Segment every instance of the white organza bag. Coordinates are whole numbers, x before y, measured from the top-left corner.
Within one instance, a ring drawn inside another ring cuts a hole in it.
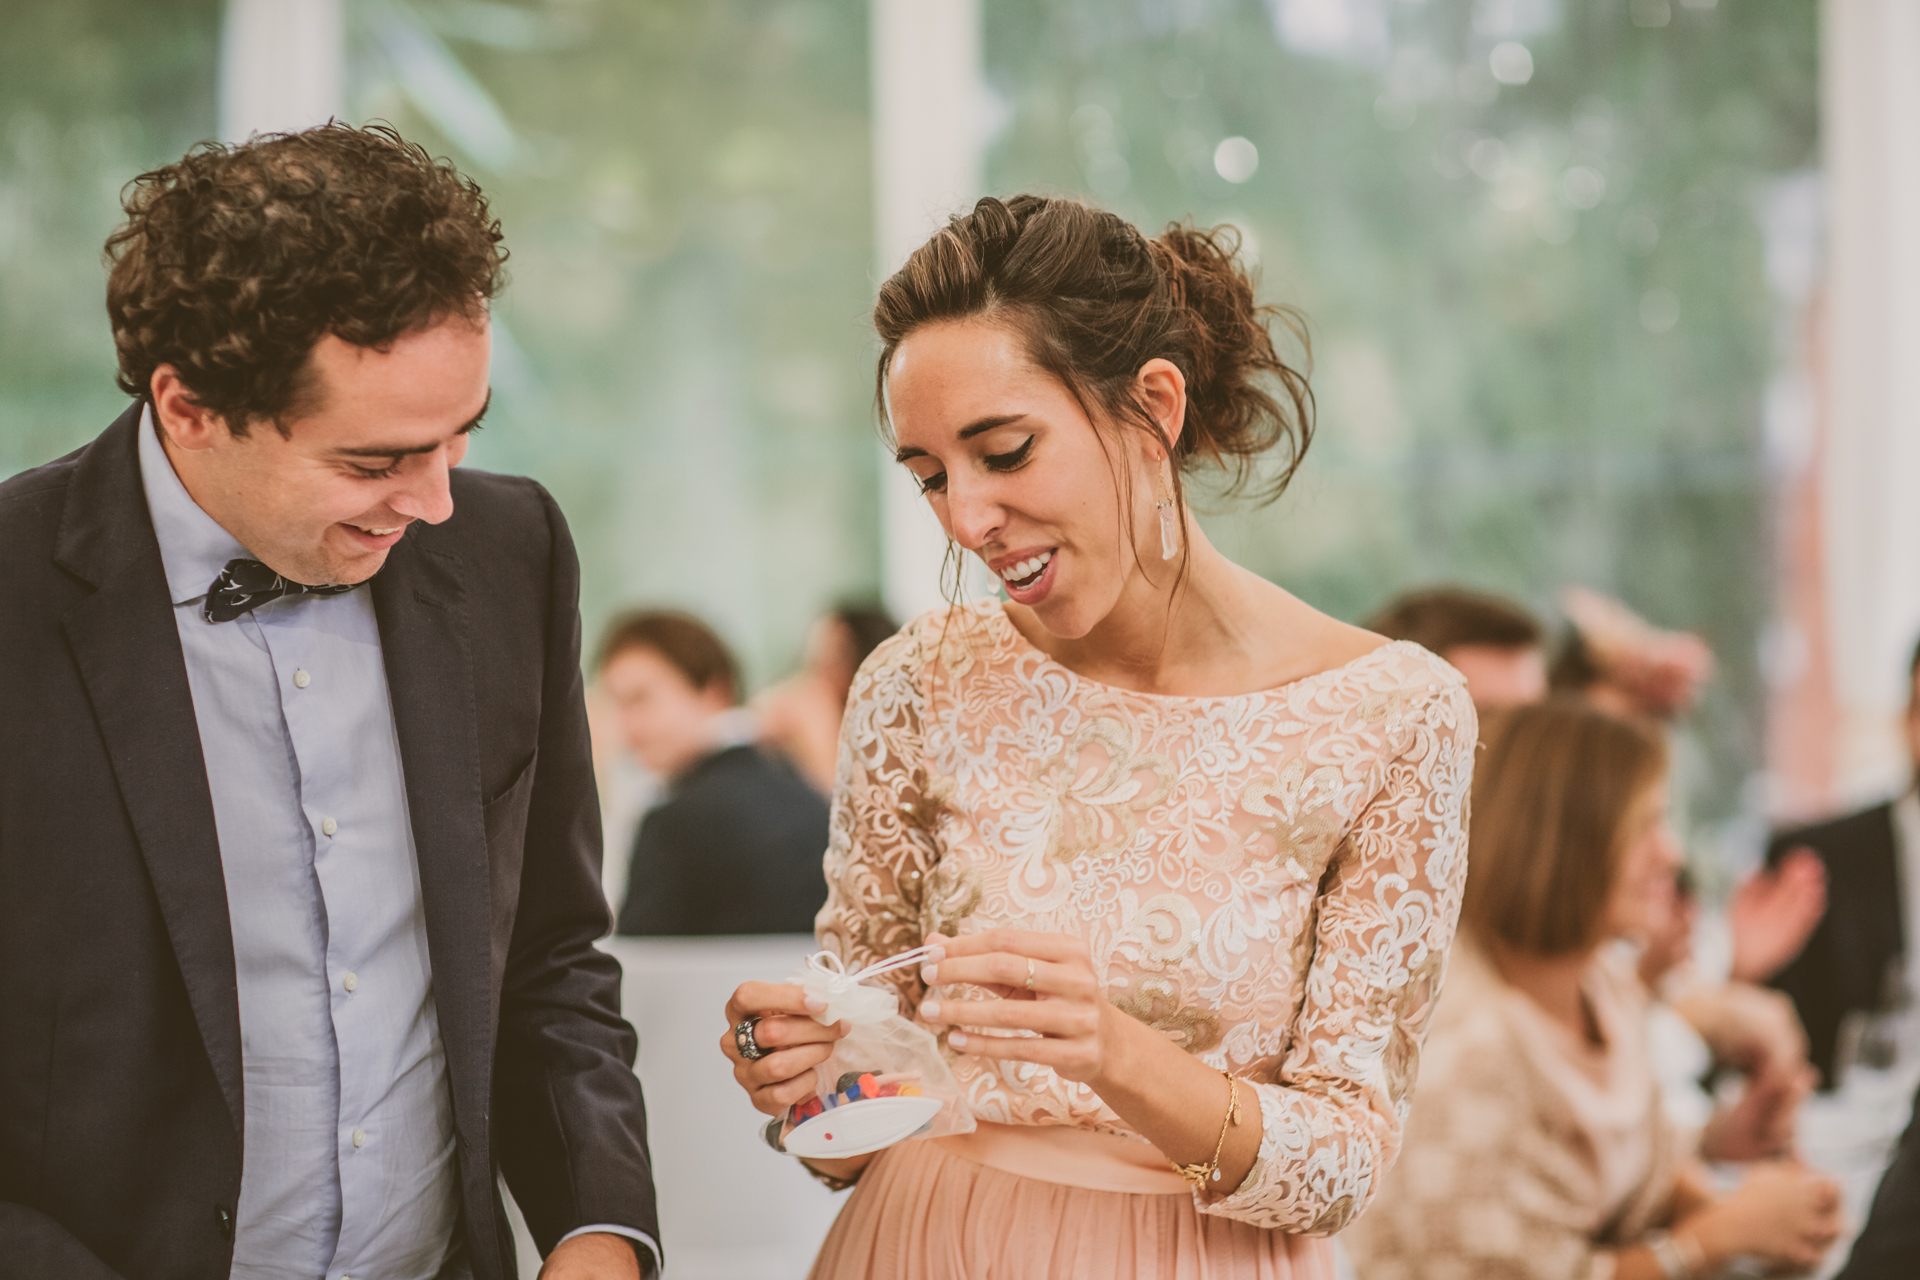
[[[788,978],[828,1006],[813,1018],[825,1026],[844,1020],[851,1026],[830,1057],[815,1068],[816,1095],[790,1109],[781,1128],[779,1146],[788,1153],[813,1158],[836,1158],[869,1153],[910,1138],[965,1133],[975,1129],[975,1121],[932,1033],[901,1016],[896,988],[868,982],[890,972],[925,962],[928,948],[916,948],[850,974],[838,956],[821,950]]]

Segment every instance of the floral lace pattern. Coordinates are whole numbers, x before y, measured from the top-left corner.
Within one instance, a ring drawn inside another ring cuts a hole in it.
[[[1080,935],[1114,1005],[1257,1089],[1265,1125],[1258,1158],[1240,1188],[1201,1210],[1296,1233],[1336,1232],[1358,1212],[1393,1159],[1458,915],[1466,869],[1466,808],[1477,722],[1459,674],[1414,644],[1391,643],[1343,666],[1261,694],[1184,699],[1136,693],[1084,680],[1031,647],[992,600],[922,616],[870,656],[855,681],[843,729],[827,866],[830,894],[816,926],[823,945],[857,968],[919,944],[925,935],[1010,928]],[[975,1113],[984,1120],[1132,1132],[1092,1091],[1038,1066],[949,1054]],[[892,975],[910,1011],[926,996],[914,970]]]

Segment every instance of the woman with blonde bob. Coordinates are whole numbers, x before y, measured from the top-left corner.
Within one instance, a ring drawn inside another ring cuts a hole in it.
[[[1065,199],[985,199],[922,246],[879,293],[880,391],[895,450],[960,552],[979,556],[1008,597],[940,610],[912,622],[860,668],[844,722],[819,939],[853,970],[928,943],[934,960],[897,976],[903,1011],[940,1036],[979,1128],[810,1167],[854,1191],[814,1266],[817,1277],[1233,1277],[1332,1280],[1331,1234],[1355,1217],[1391,1162],[1459,905],[1474,714],[1459,676],[1424,650],[1337,622],[1229,561],[1209,544],[1184,502],[1186,474],[1284,482],[1308,442],[1306,381],[1279,356],[1231,236],[1177,226],[1152,239],[1117,217]],[[811,1020],[801,987],[749,982],[731,1000],[723,1047],[756,1107],[773,1117],[814,1092],[813,1071],[841,1032]]]
[[[1789,1159],[1756,1165],[1735,1193],[1716,1200],[1695,1174],[1659,1100],[1645,1036],[1645,999],[1630,958],[1608,944],[1645,927],[1656,891],[1677,867],[1677,845],[1666,823],[1665,749],[1654,730],[1570,703],[1556,702],[1490,714],[1472,791],[1473,822],[1461,941],[1430,1039],[1401,1157],[1368,1215],[1346,1238],[1362,1280],[1676,1280],[1714,1275],[1735,1256],[1751,1256],[1782,1270],[1815,1265],[1838,1231],[1839,1193],[1833,1184]]]

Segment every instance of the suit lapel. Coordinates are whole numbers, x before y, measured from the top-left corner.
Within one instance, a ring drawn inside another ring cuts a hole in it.
[[[496,1003],[490,978],[490,873],[483,815],[471,644],[458,558],[423,547],[418,528],[396,546],[372,583],[421,879],[435,1005],[449,1064],[457,1127],[470,1153],[485,1153],[485,1119],[490,1090]]]
[[[136,450],[141,408],[137,404],[85,450],[70,485],[55,554],[56,562],[97,589],[68,610],[63,621],[185,982],[190,1005],[238,1135],[245,1129],[236,971],[229,913],[213,808],[191,695],[162,562],[140,482]]]

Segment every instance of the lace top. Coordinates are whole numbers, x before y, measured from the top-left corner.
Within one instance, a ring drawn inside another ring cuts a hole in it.
[[[924,615],[875,651],[857,674],[844,723],[826,869],[830,896],[816,923],[822,946],[860,967],[919,944],[925,935],[1005,928],[1071,933],[1084,938],[1113,1003],[1211,1065],[1230,1070],[1257,1089],[1265,1127],[1257,1160],[1239,1189],[1200,1210],[1290,1232],[1336,1232],[1359,1212],[1393,1159],[1461,901],[1466,866],[1465,815],[1477,721],[1459,674],[1415,644],[1393,642],[1341,667],[1256,694],[1195,698],[1141,694],[1085,680],[1030,646],[992,600]],[[1092,1090],[1036,1065],[949,1054],[975,1115],[984,1120],[1132,1133]],[[915,969],[892,974],[911,1012],[926,995]]]

